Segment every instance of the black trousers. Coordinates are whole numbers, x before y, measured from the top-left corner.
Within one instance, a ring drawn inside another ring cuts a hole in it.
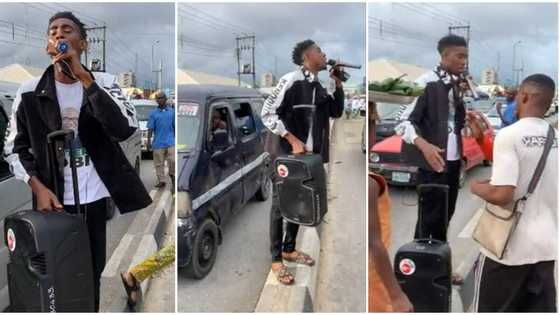
[[[554,276],[554,261],[547,261],[524,265],[512,266],[503,265],[481,254],[475,274],[475,282],[474,311],[480,312],[556,312],[556,292]]]
[[[423,194],[419,206],[419,218],[416,225],[415,232],[415,238],[426,238],[431,235],[432,238],[443,241],[447,241],[447,228],[454,213],[458,194],[461,163],[460,159],[459,161],[446,161],[446,172],[439,173],[422,169],[418,169],[418,185],[425,184],[438,184],[447,185],[449,189],[448,200],[448,204],[446,208],[441,194],[432,193]],[[447,221],[444,220],[445,216],[445,212],[447,212]]]
[[[81,204],[81,211],[86,214],[86,219],[88,230],[92,260],[94,279],[95,305],[95,311],[99,312],[100,292],[100,280],[106,261],[106,230],[107,214],[108,198],[104,198],[88,204]],[[65,210],[70,213],[76,213],[76,207],[71,205],[69,206],[65,206]]]
[[[281,214],[279,203],[279,196],[276,183],[277,181],[276,175],[272,175],[273,187],[273,196],[270,217],[270,249],[273,262],[282,262],[282,252],[290,253],[295,251],[297,234],[299,229],[299,225],[284,220]],[[285,224],[285,237],[284,234],[284,222]]]

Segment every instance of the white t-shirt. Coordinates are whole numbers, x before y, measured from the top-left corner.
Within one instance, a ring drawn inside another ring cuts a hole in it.
[[[499,259],[481,247],[482,253],[494,260],[506,265],[515,265],[532,264],[542,261],[551,261],[557,259],[558,174],[557,132],[554,143],[548,156],[544,170],[533,194],[527,199],[517,227],[512,236],[502,260]],[[500,130],[495,139],[493,153],[493,163],[491,184],[497,186],[515,186],[514,200],[520,199],[527,193],[529,184],[542,154],[549,126],[545,120],[537,118],[524,118],[513,124]]]
[[[93,202],[105,197],[110,197],[109,193],[94,167],[92,162],[89,156],[81,144],[78,135],[78,120],[82,103],[84,90],[81,82],[77,82],[72,84],[64,84],[55,80],[57,97],[60,108],[62,119],[62,129],[74,129],[75,137],[74,141],[75,153],[75,158],[77,170],[80,203],[85,204]],[[63,204],[68,205],[75,205],[71,169],[68,162],[64,169],[64,199]],[[66,161],[69,161],[69,152],[67,148],[66,155]]]

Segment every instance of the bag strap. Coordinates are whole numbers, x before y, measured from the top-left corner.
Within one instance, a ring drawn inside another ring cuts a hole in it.
[[[528,191],[520,200],[526,201],[529,196],[533,193],[542,174],[545,166],[548,154],[552,147],[554,140],[554,131],[553,127],[549,125],[548,132],[543,152],[537,165],[536,169],[532,178],[529,185]]]

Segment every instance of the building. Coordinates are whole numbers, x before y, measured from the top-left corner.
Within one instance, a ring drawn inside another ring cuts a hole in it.
[[[18,85],[36,77],[40,77],[46,69],[42,68],[39,68],[23,65],[16,63],[0,68],[0,81],[18,84]]]
[[[276,85],[276,78],[273,73],[268,72],[266,73],[264,73],[261,78],[261,87],[272,87]]]
[[[232,78],[211,74],[195,71],[183,69],[178,69],[177,74],[177,82],[179,85],[184,84],[214,84],[221,85],[238,86],[238,82],[237,78]],[[250,85],[245,83],[246,82],[241,81],[241,87],[250,87]]]
[[[492,68],[486,68],[482,70],[481,77],[481,84],[484,85],[494,85],[498,83],[497,72]]]
[[[380,58],[378,59],[370,60],[368,64],[368,82],[378,81],[382,81],[387,78],[396,78],[406,74],[404,78],[405,81],[415,81],[419,77],[424,74],[432,70],[425,68],[421,67],[411,64],[404,63],[388,59]]]
[[[118,77],[118,82],[121,88],[126,88],[135,87],[136,85],[136,77],[133,71],[128,71],[126,72],[120,73]]]

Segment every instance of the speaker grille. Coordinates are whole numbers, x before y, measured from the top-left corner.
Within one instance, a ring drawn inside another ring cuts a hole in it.
[[[42,275],[46,275],[47,271],[47,267],[45,255],[43,254],[37,254],[30,259],[30,263],[32,268]]]

